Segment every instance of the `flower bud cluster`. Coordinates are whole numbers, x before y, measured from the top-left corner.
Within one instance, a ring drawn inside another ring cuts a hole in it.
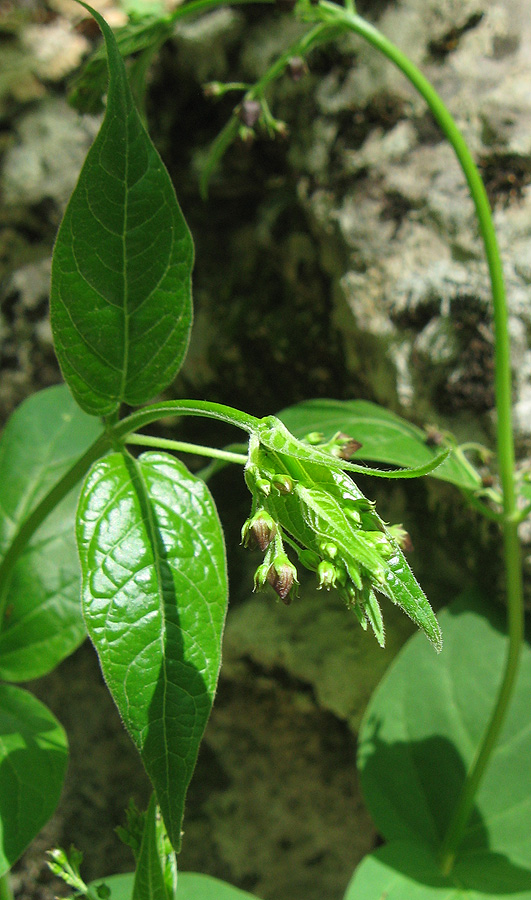
[[[368,500],[337,464],[338,449],[352,448],[352,439],[342,433],[331,440],[328,452],[336,458],[336,464],[328,466],[321,447],[315,449],[296,440],[279,422],[279,436],[273,435],[265,446],[256,434],[251,437],[245,479],[253,497],[253,513],[241,529],[244,546],[258,548],[266,554],[255,575],[255,589],[270,584],[284,603],[290,603],[298,584],[296,567],[286,554],[284,544],[293,550],[300,564],[316,574],[318,589],[336,590],[354,612],[365,629],[370,625],[380,643],[384,643],[383,621],[375,592],[383,594],[402,607],[427,634],[436,646],[440,646],[440,630],[431,609],[404,558],[399,544],[407,544],[406,533],[397,525],[394,535],[384,524],[376,512],[374,503]],[[317,444],[321,435],[308,436]],[[289,453],[292,440],[293,454]]]

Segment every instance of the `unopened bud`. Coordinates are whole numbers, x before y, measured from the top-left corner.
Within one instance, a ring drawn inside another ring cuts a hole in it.
[[[303,438],[303,442],[313,445],[317,445],[323,442],[324,436],[322,432],[312,432],[308,434]]]
[[[291,493],[293,490],[294,484],[293,480],[290,476],[282,474],[274,474],[271,479],[273,485],[280,493],[287,494]]]
[[[401,549],[406,552],[410,552],[414,549],[410,534],[405,530],[401,524],[396,524],[398,525],[389,526],[388,530]]]
[[[319,544],[319,549],[323,556],[327,557],[333,560],[337,555],[338,551],[338,547],[333,543],[328,541],[324,541]]]
[[[251,99],[247,99],[242,102],[238,112],[241,122],[251,130],[257,123],[261,113],[261,105],[258,101]]]
[[[288,72],[291,78],[294,82],[298,82],[302,77],[308,73],[308,67],[304,59],[298,55],[290,59],[288,63]]]
[[[254,549],[259,548],[262,552],[266,550],[277,531],[277,527],[275,522],[265,510],[260,510],[244,523],[242,530],[242,542],[244,546],[250,549]]]
[[[291,592],[294,586],[298,584],[297,571],[295,567],[284,553],[280,553],[275,559],[269,569],[267,577],[268,582],[278,595],[281,600],[288,606],[291,602]]]
[[[266,563],[262,563],[257,569],[254,576],[254,590],[257,591],[264,587],[267,581],[270,568],[270,564]]]
[[[319,580],[318,590],[324,588],[328,590],[336,585],[337,573],[334,565],[327,560],[322,560],[318,567],[317,572]]]
[[[223,85],[219,82],[209,82],[203,86],[203,93],[205,97],[210,98],[218,97],[222,95],[223,91]]]

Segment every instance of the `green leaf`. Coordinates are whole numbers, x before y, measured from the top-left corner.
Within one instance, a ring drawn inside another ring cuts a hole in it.
[[[220,664],[222,632],[227,600],[227,584],[223,537],[214,503],[204,482],[190,474],[182,463],[165,453],[146,453],[136,461],[124,453],[114,453],[95,463],[85,481],[79,506],[77,532],[83,575],[83,605],[88,631],[97,649],[106,681],[151,779],[172,845],[179,848],[184,800],[214,696]]]
[[[442,875],[438,867],[436,857],[430,848],[422,844],[395,841],[365,858],[356,871],[347,889],[344,900],[423,900],[531,900],[531,872],[511,864],[503,856],[486,851],[464,854],[449,876]]]
[[[322,432],[326,441],[338,432],[345,432],[363,445],[355,454],[355,459],[371,461],[412,468],[428,463],[440,452],[441,448],[433,449],[427,445],[424,431],[377,404],[365,401],[310,400],[284,410],[278,415],[293,434],[300,438],[312,432]],[[430,473],[435,477],[469,490],[477,490],[481,485],[481,478],[468,461],[455,449],[444,462]]]
[[[14,568],[10,583],[5,616],[0,634],[0,677],[9,680],[26,680],[39,677],[52,669],[81,643],[86,633],[80,607],[80,573],[74,531],[77,491],[72,491],[56,508],[37,530]],[[0,440],[0,511],[0,556],[4,555],[20,526],[50,489],[101,433],[101,424],[81,411],[64,385],[43,390],[24,401],[9,420]]]
[[[177,900],[257,900],[256,896],[240,890],[225,882],[207,875],[192,873],[179,873]],[[134,873],[115,875],[92,883],[92,888],[103,884],[107,885],[111,890],[111,900],[132,900]]]
[[[0,876],[7,872],[52,815],[59,800],[66,770],[68,753],[66,737],[62,728],[50,711],[33,696],[20,688],[12,685],[0,684]]]
[[[105,36],[110,74],[106,114],[98,136],[88,154],[59,231],[52,263],[51,312],[55,346],[64,377],[81,407],[90,414],[101,415],[113,413],[123,401],[133,406],[142,404],[164,389],[176,375],[187,349],[192,313],[191,298],[192,240],[178,204],[170,178],[137,113],[122,60],[111,30],[99,14],[91,10]]]
[[[359,766],[363,793],[377,827],[386,840],[421,841],[437,851],[445,834],[464,780],[492,711],[507,652],[507,640],[500,611],[492,608],[480,594],[470,593],[442,613],[440,620],[445,639],[443,652],[437,658],[416,635],[406,645],[391,666],[369,704],[359,735]],[[503,730],[479,790],[459,854],[488,851],[504,855],[511,864],[531,869],[531,724],[529,698],[531,694],[531,647],[524,645],[515,695]]]
[[[173,900],[173,894],[168,899],[163,871],[163,866],[159,852],[159,845],[157,833],[157,809],[156,798],[153,794],[147,811],[141,845],[136,869],[132,896],[132,900]]]

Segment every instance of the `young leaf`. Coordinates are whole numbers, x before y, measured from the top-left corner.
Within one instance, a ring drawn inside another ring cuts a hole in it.
[[[109,69],[109,82],[106,113],[101,129],[86,159],[59,231],[53,255],[51,295],[51,317],[56,352],[65,378],[79,405],[94,416],[113,413],[123,401],[133,406],[144,403],[167,386],[178,371],[187,349],[192,314],[191,297],[192,241],[167,172],[140,119],[128,84],[124,65],[111,29],[98,13],[83,4],[94,15],[105,37]]]
[[[356,451],[354,460],[365,460],[404,467],[417,467],[432,460],[442,448],[431,448],[427,442],[427,435],[424,431],[377,404],[365,401],[310,400],[286,409],[279,413],[279,417],[295,436],[301,439],[310,432],[322,432],[326,441],[338,432],[348,433],[363,445]],[[454,452],[430,473],[433,477],[450,482],[468,490],[476,490],[481,487],[481,477],[468,462]]]
[[[157,809],[156,798],[153,794],[147,811],[141,845],[137,863],[132,894],[132,900],[174,900],[174,894],[168,898],[163,871],[164,861],[160,858],[159,849],[159,843],[157,837]]]
[[[473,759],[493,705],[507,651],[507,641],[500,612],[490,608],[486,598],[470,593],[441,613],[440,619],[445,638],[444,652],[437,658],[415,635],[402,650],[372,697],[360,730],[358,763],[364,796],[379,832],[388,840],[405,840],[427,844],[437,853],[448,826],[467,771]],[[531,870],[531,734],[529,727],[529,698],[531,694],[531,648],[524,644],[515,694],[505,725],[477,795],[474,809],[457,856],[487,848],[493,853],[504,856],[512,864]]]
[[[32,695],[15,686],[0,683],[0,876],[6,873],[49,819],[58,803],[66,770],[68,753],[66,736],[62,728],[50,711]]]
[[[83,575],[83,605],[88,631],[97,649],[106,681],[151,779],[172,845],[178,850],[184,800],[214,696],[220,664],[222,632],[227,600],[227,585],[223,537],[215,507],[205,484],[173,457],[163,453],[147,453],[134,460],[125,453],[113,453],[95,464],[84,482],[78,513],[77,535]]]
[[[35,533],[15,566],[10,579],[4,619],[0,633],[0,678],[22,681],[39,677],[52,669],[81,643],[86,634],[79,601],[80,587],[80,572],[74,533],[77,493],[74,489],[54,510]],[[80,410],[65,385],[41,391],[24,401],[9,420],[0,440],[0,509],[0,560],[22,523],[50,489],[101,433],[101,424]]]

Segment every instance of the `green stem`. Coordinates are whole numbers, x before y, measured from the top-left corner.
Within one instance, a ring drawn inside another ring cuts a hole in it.
[[[179,441],[140,434],[130,434],[126,439],[126,443],[130,444],[153,447],[172,450],[176,452],[181,452],[193,454],[227,462],[245,465],[247,461],[247,455],[240,454],[225,450]]]
[[[81,479],[93,463],[112,447],[118,445],[132,432],[163,417],[181,415],[203,416],[220,420],[251,433],[260,422],[256,418],[233,408],[219,404],[202,401],[181,400],[158,404],[141,409],[119,422],[114,422],[114,417],[107,417],[106,422],[106,430],[71,467],[45,496],[20,526],[4,556],[0,568],[0,629],[7,603],[9,582],[14,567],[32,536],[48,515]]]
[[[152,405],[136,411],[119,422],[113,429],[113,435],[116,440],[124,439],[130,434],[149,424],[162,418],[177,416],[199,416],[218,420],[251,433],[256,429],[260,421],[255,417],[236,409],[220,404],[207,401],[183,400],[177,400]]]
[[[503,270],[489,202],[483,182],[467,145],[450,113],[433,87],[408,57],[374,27],[355,14],[327,0],[321,0],[314,13],[322,21],[332,24],[339,23],[360,35],[396,65],[424,98],[441,129],[453,148],[464,173],[474,204],[481,236],[484,244],[491,284],[494,309],[495,351],[495,390],[497,414],[497,441],[500,477],[503,495],[503,512],[502,527],[505,552],[507,607],[509,643],[504,673],[492,715],[468,773],[441,848],[441,867],[443,872],[450,873],[473,806],[474,799],[500,733],[513,693],[523,639],[523,595],[520,550],[517,532],[517,511],[514,470],[514,446],[512,424],[510,346]]]
[[[11,888],[10,879],[9,873],[7,873],[0,878],[0,900],[14,900],[14,895]]]
[[[180,6],[173,12],[169,18],[169,22],[175,22],[182,18],[198,13],[202,12],[211,8],[228,5],[239,5],[255,3],[275,3],[275,0],[225,0],[197,0],[190,0],[190,2],[185,3]]]

